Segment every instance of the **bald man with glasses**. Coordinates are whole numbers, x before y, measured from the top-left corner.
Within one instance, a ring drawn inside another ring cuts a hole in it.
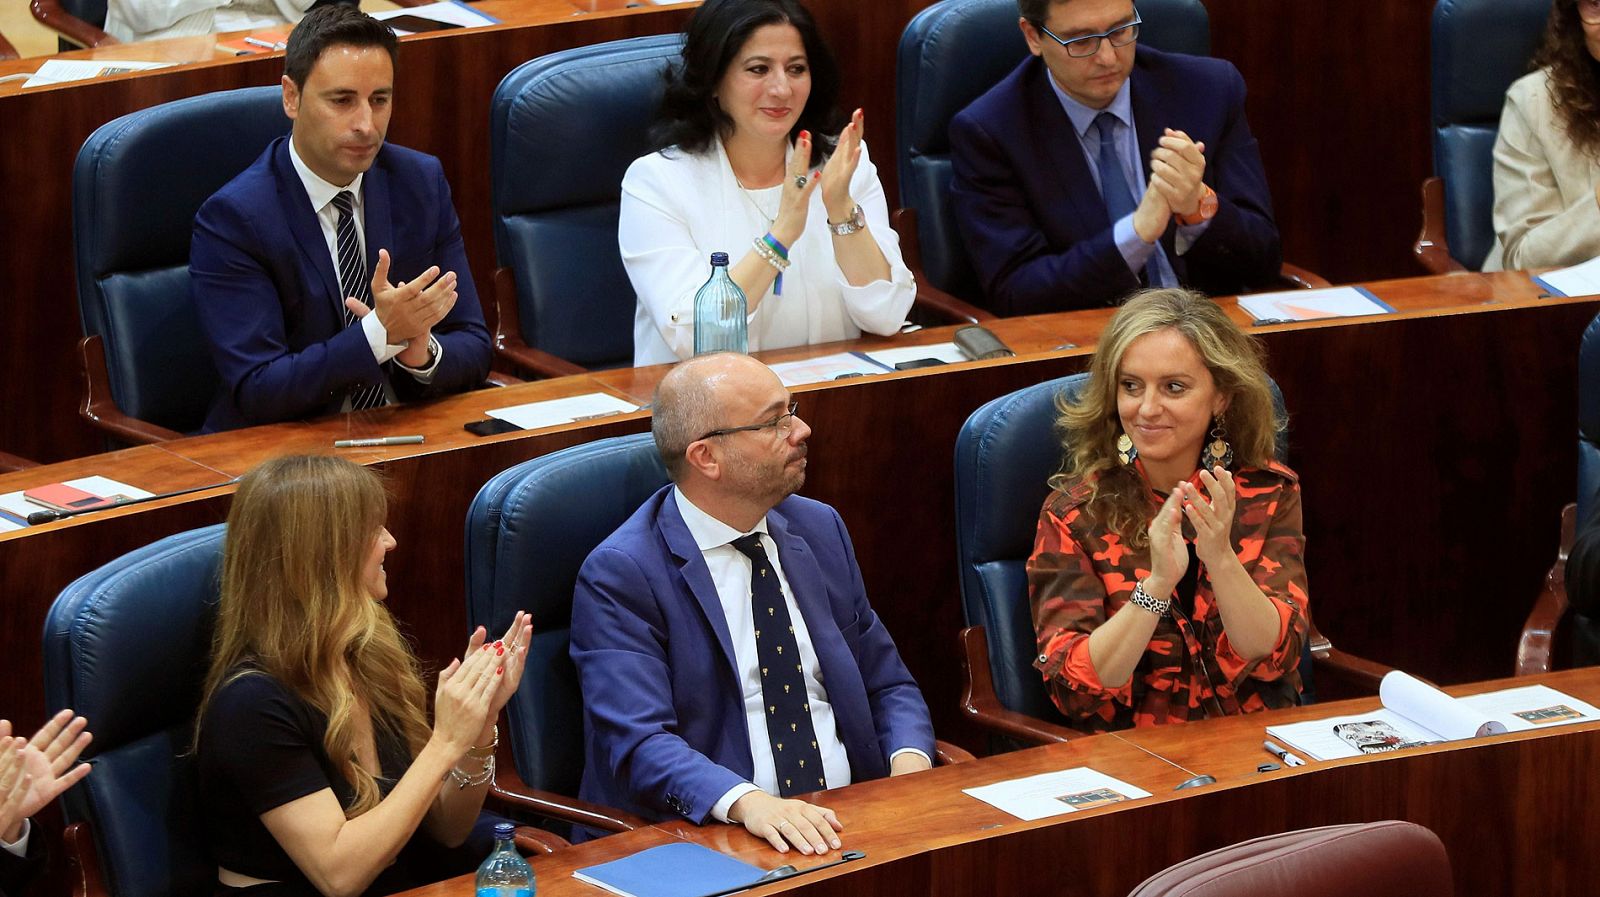
[[[651,818],[739,824],[780,851],[822,854],[842,847],[844,823],[829,809],[801,799],[811,792],[930,768],[935,742],[927,706],[867,597],[848,534],[836,510],[795,494],[805,482],[809,429],[791,395],[772,371],[745,355],[724,353],[685,360],[664,377],[653,400],[653,436],[673,483],[661,489],[589,556],[580,572],[574,596],[571,647],[585,699],[587,756],[580,797]]]
[[[1031,56],[955,118],[950,127],[954,214],[992,311],[1013,315],[1113,305],[1139,287],[1186,286],[1218,296],[1243,292],[1273,284],[1281,267],[1280,244],[1258,148],[1244,116],[1245,82],[1230,62],[1159,51],[1138,43],[1142,17],[1132,0],[1018,0],[1020,26]]]

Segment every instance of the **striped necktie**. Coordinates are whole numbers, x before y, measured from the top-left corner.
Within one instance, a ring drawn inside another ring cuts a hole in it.
[[[336,248],[339,266],[339,277],[343,295],[357,298],[371,310],[374,303],[353,215],[353,194],[349,191],[341,191],[332,199],[338,214],[336,233]],[[383,406],[387,402],[382,383],[354,389],[350,396],[351,410],[359,411]],[[356,323],[356,315],[345,306],[344,319],[346,328]]]

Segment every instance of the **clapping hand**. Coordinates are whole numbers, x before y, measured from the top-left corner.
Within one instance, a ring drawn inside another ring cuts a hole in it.
[[[1157,600],[1169,597],[1173,588],[1181,581],[1187,569],[1189,558],[1182,531],[1181,522],[1184,483],[1180,483],[1169,495],[1149,524],[1148,533],[1151,557],[1151,571],[1146,583],[1146,590]]]
[[[810,198],[822,178],[811,174],[812,139],[809,131],[802,130],[796,139],[792,154],[789,159],[781,186],[779,212],[772,225],[771,235],[787,247],[792,247],[804,232],[808,216]]]
[[[62,793],[87,775],[91,768],[88,763],[75,763],[93,737],[86,731],[87,720],[68,710],[61,710],[30,739],[11,737],[10,721],[0,720],[0,838],[10,844],[20,837],[22,821],[37,813]]]
[[[1230,472],[1219,466],[1210,471],[1201,469],[1200,478],[1211,501],[1195,485],[1185,482],[1178,487],[1184,492],[1184,512],[1194,527],[1196,534],[1196,555],[1208,568],[1215,569],[1236,556],[1231,541],[1232,524],[1236,503],[1236,485]]]
[[[1204,189],[1202,181],[1206,165],[1203,142],[1193,142],[1185,132],[1167,128],[1151,156],[1150,187],[1161,194],[1174,214],[1183,216],[1192,215],[1197,211]]]
[[[441,273],[437,266],[432,266],[415,279],[394,284],[389,283],[391,259],[387,250],[381,249],[370,285],[375,305],[370,309],[361,301],[353,297],[345,298],[345,305],[358,320],[370,312],[376,312],[387,333],[388,341],[393,344],[422,340],[424,344],[433,327],[449,313],[457,299],[455,271]]]
[[[864,112],[858,108],[840,134],[835,150],[824,166],[821,173],[823,200],[831,223],[841,223],[850,219],[856,203],[850,194],[850,185],[860,160],[864,133]]]

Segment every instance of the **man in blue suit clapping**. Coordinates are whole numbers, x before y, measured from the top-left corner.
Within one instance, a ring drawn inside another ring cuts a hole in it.
[[[1281,264],[1279,240],[1257,144],[1244,117],[1245,82],[1233,66],[1222,60],[1163,52],[1137,44],[1141,18],[1132,0],[1019,0],[1019,24],[1032,54],[951,123],[952,201],[959,227],[992,309],[1006,315],[1111,305],[1139,287],[1185,286],[1216,294],[1238,293],[1274,282]]]
[[[483,383],[492,353],[447,184],[438,159],[384,142],[393,106],[397,39],[387,26],[346,4],[314,8],[289,35],[282,81],[284,112],[293,122],[291,135],[275,140],[257,161],[208,200],[196,217],[191,252],[191,290],[222,383],[204,426],[209,431],[356,410],[461,391]]]
[[[657,819],[673,817],[740,824],[777,848],[812,854],[839,848],[841,823],[831,811],[797,796],[868,779],[928,769],[935,747],[927,706],[868,600],[846,528],[834,508],[794,495],[805,481],[809,427],[797,413],[797,404],[772,370],[744,355],[725,353],[694,358],[677,366],[661,381],[653,405],[654,439],[674,483],[661,489],[588,557],[580,573],[574,600],[570,651],[579,672],[586,709],[587,753],[581,797]]]

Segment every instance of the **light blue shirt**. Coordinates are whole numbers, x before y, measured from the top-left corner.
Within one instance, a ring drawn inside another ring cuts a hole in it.
[[[1074,99],[1063,90],[1052,75],[1047,79],[1073,126],[1097,189],[1102,185],[1099,164],[1099,135],[1093,124],[1101,112],[1109,112],[1116,118],[1115,135],[1116,150],[1125,181],[1133,191],[1136,204],[1147,187],[1144,167],[1139,163],[1140,156],[1131,104],[1131,80],[1125,80],[1109,105],[1103,110],[1093,109]],[[1131,213],[1113,223],[1114,242],[1132,273],[1137,277],[1154,257],[1159,282],[1149,286],[1178,286],[1179,282],[1160,242],[1145,243],[1133,227],[1133,217]],[[1195,225],[1179,225],[1174,247],[1181,256],[1209,226],[1209,220]]]

